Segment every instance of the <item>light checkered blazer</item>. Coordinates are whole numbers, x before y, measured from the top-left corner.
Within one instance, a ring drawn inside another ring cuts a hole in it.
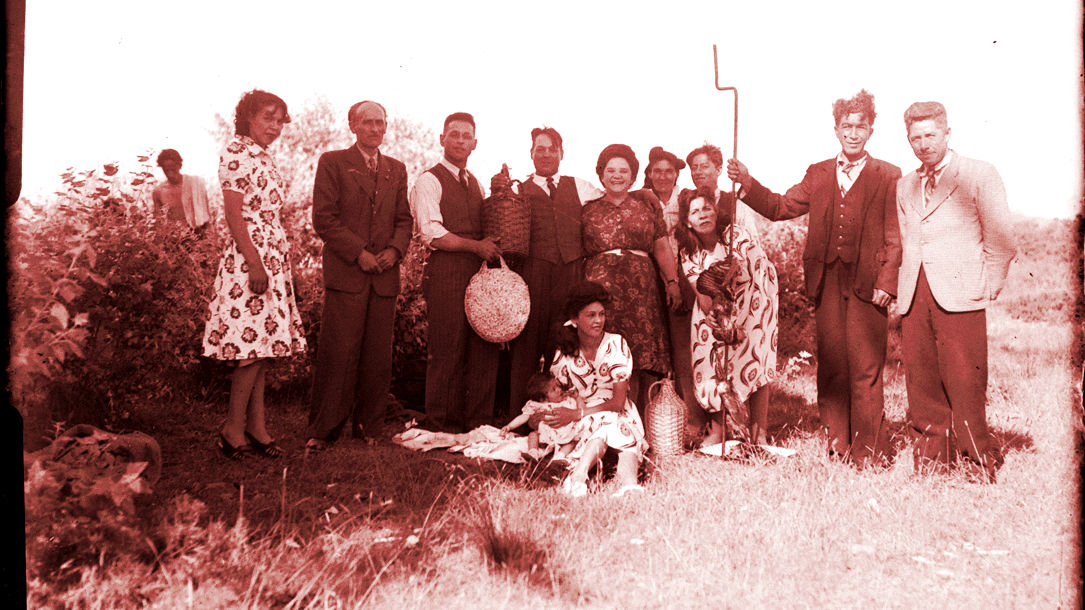
[[[910,309],[921,267],[925,272],[931,291],[940,306],[951,312],[982,310],[997,297],[1003,287],[1016,250],[1012,219],[1008,206],[1004,184],[997,170],[992,164],[963,157],[954,152],[951,160],[944,170],[929,203],[924,205],[921,178],[915,170],[903,177],[897,184],[897,203],[903,254],[898,280],[898,301],[903,315]]]

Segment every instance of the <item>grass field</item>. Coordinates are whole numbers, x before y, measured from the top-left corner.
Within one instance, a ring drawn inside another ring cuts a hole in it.
[[[1007,459],[995,485],[976,485],[957,475],[919,476],[912,474],[902,367],[894,357],[887,367],[887,414],[896,458],[887,469],[860,471],[826,458],[818,428],[812,365],[801,365],[775,387],[770,429],[778,444],[799,450],[795,457],[744,464],[692,453],[646,467],[645,494],[614,500],[610,480],[592,480],[593,494],[578,500],[563,496],[553,483],[561,473],[552,468],[481,463],[440,452],[419,455],[385,442],[370,445],[347,439],[312,459],[300,456],[306,405],[295,404],[275,412],[270,423],[293,453],[281,462],[255,459],[229,464],[211,450],[210,440],[221,421],[224,403],[200,411],[165,409],[154,433],[163,442],[166,472],[154,496],[140,505],[153,524],[153,560],[134,556],[82,572],[81,580],[65,592],[43,580],[31,582],[31,606],[85,608],[704,608],[983,608],[1078,608],[1081,603],[1081,371],[1075,365],[1074,307],[1082,286],[1072,272],[1081,261],[1067,221],[1018,220],[1020,254],[1003,295],[989,313],[990,374],[988,420]]]

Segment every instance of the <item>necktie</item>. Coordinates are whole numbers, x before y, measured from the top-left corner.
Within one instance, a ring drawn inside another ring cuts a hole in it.
[[[859,162],[848,163],[843,161],[838,161],[838,164],[841,170],[841,178],[839,186],[841,197],[844,197],[854,183],[854,177],[850,174],[859,164]]]
[[[936,186],[936,170],[932,168],[926,168],[924,173],[925,179],[923,192],[924,196],[924,202],[925,206],[929,204]]]
[[[468,182],[466,170],[461,168],[459,174],[459,180],[464,190],[469,192],[469,182]]]
[[[370,178],[376,179],[377,171],[377,162],[376,158],[367,159],[367,164],[370,174]]]
[[[546,179],[546,183],[549,193],[550,199],[553,201],[556,195],[556,185],[552,176],[548,176]]]

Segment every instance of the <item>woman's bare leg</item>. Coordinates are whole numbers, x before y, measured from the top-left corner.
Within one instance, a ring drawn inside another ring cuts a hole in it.
[[[768,444],[767,435],[767,425],[770,391],[768,386],[763,386],[750,394],[748,398],[749,416],[750,439],[752,443],[764,445]]]
[[[636,451],[626,450],[619,453],[618,461],[615,478],[618,484],[619,489],[632,485],[637,485],[641,457]]]
[[[606,449],[606,445],[603,439],[597,438],[589,441],[571,473],[568,478],[574,483],[586,483],[590,471],[593,466],[600,461]]]
[[[264,396],[266,373],[268,362],[265,358],[256,362],[251,366],[258,367],[247,409],[247,430],[258,442],[266,444],[273,440],[266,429],[266,414]]]
[[[245,436],[248,407],[253,391],[256,379],[260,371],[259,361],[247,360],[241,360],[231,375],[231,386],[227,418],[222,434],[231,445],[238,447],[248,444]]]

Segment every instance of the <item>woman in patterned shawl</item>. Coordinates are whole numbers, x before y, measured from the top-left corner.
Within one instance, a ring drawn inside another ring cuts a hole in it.
[[[756,239],[743,224],[735,224],[731,263],[727,257],[731,221],[728,210],[717,209],[711,187],[701,187],[695,191],[683,192],[679,200],[680,217],[685,219],[676,226],[676,233],[683,272],[698,292],[693,314],[691,337],[695,389],[698,402],[710,415],[710,430],[703,445],[708,446],[728,440],[738,440],[762,445],[767,444],[766,434],[769,392],[767,384],[775,378],[777,341],[778,285],[775,269]],[[705,294],[705,281],[698,282],[703,275],[721,279],[715,286],[718,296]],[[732,333],[722,332],[719,307],[730,307],[722,326],[733,323]]]
[[[607,322],[608,332],[620,335],[629,343],[635,367],[630,378],[630,396],[641,410],[645,407],[647,390],[652,380],[672,371],[664,305],[659,288],[661,273],[665,280],[666,304],[673,309],[681,304],[677,267],[668,240],[668,233],[661,209],[648,190],[629,193],[640,166],[632,150],[622,143],[605,147],[599,156],[596,171],[605,190],[603,197],[587,202],[582,211],[582,234],[585,259],[585,279],[599,283],[611,294],[612,304]]]
[[[255,90],[244,94],[237,106],[235,116],[235,137],[227,146],[220,160],[219,172],[229,236],[219,267],[203,341],[204,355],[229,362],[236,367],[232,375],[227,421],[218,438],[218,447],[227,458],[238,459],[253,452],[270,457],[280,457],[284,452],[266,431],[264,396],[265,372],[269,358],[285,357],[305,350],[304,330],[294,297],[288,240],[279,218],[285,186],[266,148],[280,136],[284,124],[290,122],[285,102],[277,96],[263,91]]]
[[[595,282],[580,282],[570,288],[565,309],[567,321],[556,339],[558,347],[551,371],[563,388],[577,390],[577,408],[555,408],[542,421],[555,428],[580,421],[580,435],[570,457],[577,461],[563,485],[565,492],[575,497],[586,496],[588,473],[599,463],[608,447],[618,451],[617,480],[619,497],[630,491],[644,491],[637,483],[640,461],[647,447],[641,419],[635,406],[628,397],[628,380],[633,368],[633,358],[622,336],[604,331],[608,318],[608,306],[613,303],[606,289]]]

